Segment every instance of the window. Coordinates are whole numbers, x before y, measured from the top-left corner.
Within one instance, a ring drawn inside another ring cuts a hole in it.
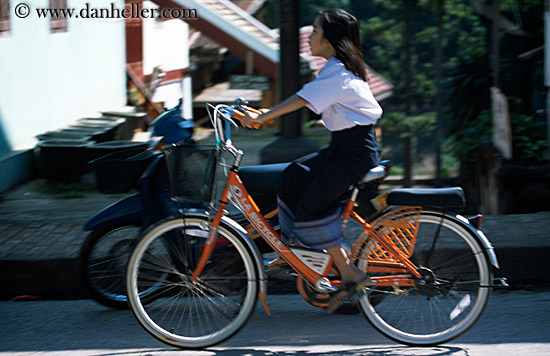
[[[10,7],[9,0],[0,0],[0,36],[9,34],[10,32]]]
[[[49,0],[49,6],[52,11],[52,16],[50,20],[50,30],[52,33],[61,32],[67,32],[67,20],[65,11],[67,7],[67,3],[66,0]]]

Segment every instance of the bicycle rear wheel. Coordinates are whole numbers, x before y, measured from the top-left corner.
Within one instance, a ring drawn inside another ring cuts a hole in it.
[[[140,324],[153,336],[164,343],[181,348],[201,348],[220,343],[234,334],[243,326],[253,312],[257,298],[258,286],[256,267],[249,251],[239,236],[223,226],[219,227],[219,234],[214,251],[204,270],[194,283],[190,279],[200,259],[210,227],[207,218],[194,217],[168,220],[155,226],[143,235],[131,255],[127,269],[126,285],[130,307]],[[156,288],[157,299],[147,305],[141,302],[140,294]]]
[[[411,345],[434,345],[444,343],[461,335],[474,325],[483,312],[491,292],[492,272],[485,253],[475,234],[455,218],[440,212],[424,210],[420,213],[418,231],[410,259],[420,270],[423,275],[428,277],[428,281],[415,281],[411,286],[396,278],[392,286],[372,286],[360,299],[359,304],[362,311],[370,323],[380,332],[389,338],[400,343]],[[369,266],[366,260],[359,260],[357,264],[372,276],[403,275],[403,270],[392,272],[374,269],[374,261]],[[377,248],[372,242],[371,247]]]

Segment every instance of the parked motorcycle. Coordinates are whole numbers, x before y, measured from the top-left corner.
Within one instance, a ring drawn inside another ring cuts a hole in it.
[[[137,238],[141,232],[153,223],[174,215],[183,207],[170,199],[167,173],[163,152],[159,149],[168,144],[192,144],[193,120],[184,120],[180,114],[181,100],[179,105],[159,116],[150,126],[151,134],[150,149],[139,159],[148,159],[150,163],[139,179],[136,192],[105,208],[92,217],[84,226],[84,230],[90,232],[81,249],[80,255],[81,267],[80,273],[91,297],[103,305],[113,308],[122,309],[127,308],[127,300],[122,281],[124,276],[127,259]]]

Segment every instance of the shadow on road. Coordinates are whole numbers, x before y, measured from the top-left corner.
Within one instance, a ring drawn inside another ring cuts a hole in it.
[[[243,348],[227,350],[214,349],[210,350],[178,351],[161,349],[141,350],[138,352],[122,352],[106,353],[96,354],[99,356],[170,356],[177,355],[184,356],[188,355],[199,356],[301,356],[394,356],[422,355],[431,356],[450,356],[469,355],[468,350],[458,347],[440,347],[414,348],[402,346],[388,347],[373,346],[371,347],[358,347],[352,348],[348,346],[341,345],[337,347],[333,346],[328,347],[326,346],[319,347],[320,351],[314,351],[309,346],[307,350],[293,349],[283,350],[277,351],[272,348],[263,350],[254,348]]]

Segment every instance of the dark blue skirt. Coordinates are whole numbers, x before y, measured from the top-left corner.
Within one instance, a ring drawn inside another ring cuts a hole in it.
[[[379,156],[374,127],[370,126],[358,126],[340,131],[332,132],[332,140],[328,147],[316,153],[305,156],[295,161],[283,172],[279,180],[277,190],[279,201],[279,219],[282,237],[289,240],[296,239],[301,243],[316,249],[322,249],[341,244],[343,236],[339,205],[343,196],[351,186],[372,168],[378,164]]]

